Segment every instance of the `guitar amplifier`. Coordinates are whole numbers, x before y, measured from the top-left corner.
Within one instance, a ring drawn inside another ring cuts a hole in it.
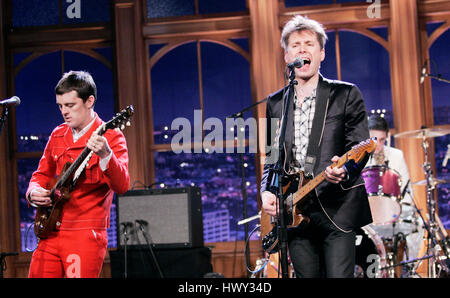
[[[125,233],[126,231],[127,241],[126,245],[149,245],[159,248],[203,247],[204,243],[203,236],[203,223],[201,197],[201,192],[199,187],[188,187],[187,188],[157,189],[131,190],[122,195],[117,195],[117,232],[118,246],[122,248],[125,244]]]

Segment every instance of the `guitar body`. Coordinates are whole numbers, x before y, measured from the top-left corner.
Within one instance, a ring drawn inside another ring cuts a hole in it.
[[[285,203],[285,209],[286,211],[285,218],[286,227],[289,229],[295,228],[304,222],[308,222],[308,218],[302,215],[302,209],[308,202],[309,198],[294,205],[292,205],[292,199],[291,195],[298,191],[299,188],[310,181],[304,177],[303,173],[300,172],[289,177],[289,181],[286,186],[283,187],[283,200]],[[261,210],[261,220],[260,218],[262,245],[264,250],[270,254],[277,252],[279,250],[278,243],[278,238],[277,223],[276,219],[269,215],[263,210]]]
[[[310,220],[302,215],[302,210],[305,206],[315,194],[313,190],[325,180],[325,171],[323,171],[310,180],[306,179],[302,173],[300,173],[290,176],[289,182],[283,188],[283,200],[285,204],[284,208],[286,227],[290,229],[298,227],[303,223]],[[376,138],[365,140],[354,146],[329,167],[333,168],[340,168],[346,164],[351,166],[350,160],[354,164],[362,160],[374,151],[376,147]],[[261,210],[261,231],[262,249],[270,254],[278,251],[278,226],[271,216]]]
[[[48,207],[38,207],[36,211],[35,221],[34,226],[34,231],[37,237],[41,239],[44,239],[48,237],[50,233],[56,230],[56,226],[61,214],[62,209],[64,205],[70,198],[70,192],[68,186],[63,186],[58,188],[53,187],[50,194],[50,197],[52,201],[52,205]],[[70,166],[72,164],[68,162],[64,166],[60,176],[64,174]]]

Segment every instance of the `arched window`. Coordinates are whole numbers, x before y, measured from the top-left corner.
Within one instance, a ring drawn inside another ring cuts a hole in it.
[[[446,82],[437,80],[440,78],[450,80],[450,62],[448,58],[450,39],[450,30],[447,24],[437,23],[432,23],[427,25],[430,38],[432,43],[429,49],[430,73],[435,78],[426,78],[431,80],[431,86],[433,109],[433,118],[435,126],[448,126],[450,123],[450,103],[449,99],[450,89],[450,85]],[[450,181],[450,161],[445,165],[445,159],[450,150],[450,134],[434,138],[434,142],[436,169],[435,177],[448,183],[442,183],[437,185],[438,195],[439,216],[445,228],[450,229],[450,183],[447,181]]]
[[[357,32],[345,31],[339,31],[342,76],[342,80],[356,84],[360,89],[364,99],[367,110],[369,114],[378,110],[384,115],[391,128],[393,128],[392,101],[390,79],[390,74],[389,53],[381,44],[366,36]],[[404,99],[406,103],[408,99]]]
[[[218,138],[213,141],[219,141],[220,136],[226,139],[226,117],[238,112],[251,104],[250,69],[248,59],[248,42],[245,38],[234,41],[195,41],[179,45],[168,45],[150,46],[150,59],[152,67],[150,71],[152,96],[155,182],[158,187],[180,187],[199,186],[202,191],[204,242],[218,242],[244,239],[244,229],[236,223],[243,218],[242,172],[244,172],[244,186],[247,199],[248,216],[255,215],[258,211],[256,198],[257,190],[254,153],[248,145],[241,154],[234,142],[220,144],[212,142],[213,147],[206,146],[204,142],[213,131],[217,133]],[[171,126],[176,118],[183,118],[188,125],[188,138],[183,140],[191,143],[186,152],[177,153],[172,150],[171,142],[180,132],[181,128]],[[247,143],[252,129],[257,127],[245,127]],[[223,127],[206,127],[209,122]],[[244,119],[250,119],[251,112],[246,112]],[[248,225],[250,230],[257,224]]]

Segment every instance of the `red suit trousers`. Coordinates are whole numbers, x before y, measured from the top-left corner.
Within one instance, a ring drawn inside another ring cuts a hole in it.
[[[99,278],[107,248],[107,233],[106,229],[84,229],[82,230],[61,230],[54,232],[46,239],[41,239],[37,248],[33,254],[29,270],[29,278],[60,278],[64,277],[71,278]]]

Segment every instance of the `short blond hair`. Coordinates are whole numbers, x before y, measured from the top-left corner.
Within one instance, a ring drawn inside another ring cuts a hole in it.
[[[327,40],[327,36],[324,28],[321,24],[316,21],[300,15],[296,15],[290,20],[286,23],[282,31],[281,38],[280,42],[283,49],[287,52],[288,43],[291,33],[298,31],[308,30],[316,34],[317,38],[322,49],[323,49]]]

